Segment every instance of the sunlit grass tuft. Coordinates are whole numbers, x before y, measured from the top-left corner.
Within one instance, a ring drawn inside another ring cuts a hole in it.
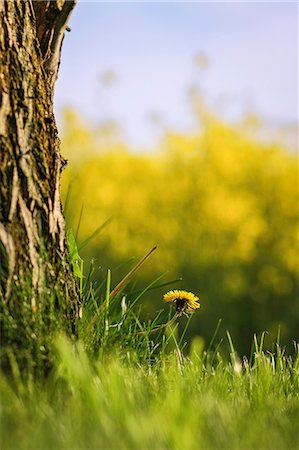
[[[29,380],[24,385],[18,377],[13,384],[1,377],[1,401],[2,448],[7,449],[75,449],[79,448],[132,449],[257,448],[272,448],[291,449],[298,448],[299,441],[297,427],[299,417],[298,346],[294,358],[284,356],[279,346],[275,354],[265,354],[261,348],[254,350],[252,366],[247,360],[227,361],[218,353],[215,362],[211,366],[209,355],[195,348],[188,359],[176,350],[163,357],[154,364],[140,363],[134,351],[123,352],[118,349],[91,360],[80,342],[76,344],[59,335],[55,341],[56,362],[52,375],[42,384],[34,383]]]

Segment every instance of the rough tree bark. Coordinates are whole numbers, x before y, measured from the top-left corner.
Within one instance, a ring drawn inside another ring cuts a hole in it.
[[[67,25],[67,21],[76,1],[56,0],[33,1],[29,0],[0,0],[0,192],[0,219],[1,301],[13,317],[22,302],[27,301],[27,310],[34,317],[41,307],[41,301],[46,302],[47,293],[55,296],[56,307],[59,308],[57,298],[63,298],[72,312],[68,317],[73,320],[79,305],[79,298],[66,244],[65,225],[60,197],[60,179],[65,162],[60,154],[57,130],[53,112],[53,92],[59,66],[61,45]]]

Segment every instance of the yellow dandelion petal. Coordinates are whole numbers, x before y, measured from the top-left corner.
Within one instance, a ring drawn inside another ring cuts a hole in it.
[[[165,302],[175,302],[177,312],[179,315],[183,314],[188,315],[193,313],[195,309],[200,308],[200,304],[196,302],[200,299],[192,293],[187,291],[181,290],[172,290],[165,294],[163,298]]]

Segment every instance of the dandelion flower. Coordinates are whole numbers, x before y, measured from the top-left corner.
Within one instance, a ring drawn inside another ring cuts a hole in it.
[[[198,302],[199,298],[192,293],[182,290],[172,290],[165,294],[163,298],[165,302],[175,302],[177,315],[183,315],[183,314],[188,316],[192,314],[196,309],[200,308],[200,304]]]

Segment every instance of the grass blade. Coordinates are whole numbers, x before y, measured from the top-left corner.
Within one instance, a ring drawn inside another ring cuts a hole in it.
[[[131,278],[140,268],[144,263],[156,249],[158,247],[156,246],[155,246],[141,259],[125,277],[118,284],[113,290],[110,294],[110,300],[112,300],[116,295],[127,283]]]
[[[84,240],[83,241],[78,247],[78,249],[79,251],[83,249],[90,241],[100,233],[103,229],[105,227],[111,222],[112,218],[112,217],[107,220],[101,225],[88,237]]]
[[[84,204],[82,203],[79,216],[78,222],[75,235],[75,240],[77,241],[78,236],[80,228],[83,212],[84,208]]]
[[[182,281],[182,279],[181,277],[173,280],[172,280],[156,285],[153,286],[147,289],[148,291],[151,290],[157,289],[163,287]],[[133,295],[138,294],[141,292],[143,292],[144,289],[141,289],[134,291],[129,294]]]

